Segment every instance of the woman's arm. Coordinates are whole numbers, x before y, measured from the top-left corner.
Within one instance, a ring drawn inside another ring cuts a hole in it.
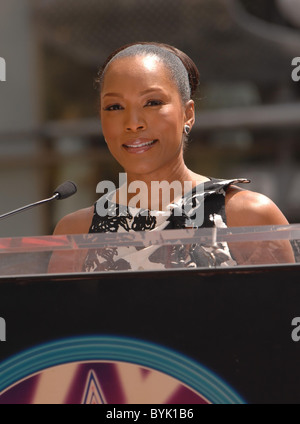
[[[94,211],[94,207],[89,207],[75,212],[65,216],[58,223],[54,231],[53,235],[77,234],[88,234],[89,230],[92,220]]]
[[[274,202],[264,195],[247,190],[240,189],[239,187],[232,186],[227,191],[225,204],[227,221],[228,227],[266,226],[269,225],[287,225],[289,224],[286,218]],[[292,247],[289,240],[273,240],[268,241],[241,243],[231,243],[229,247],[238,264],[263,264],[286,263],[294,263],[295,261]]]

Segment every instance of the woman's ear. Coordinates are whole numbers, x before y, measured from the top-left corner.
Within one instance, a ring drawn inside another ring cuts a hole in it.
[[[190,127],[190,131],[191,130],[195,122],[195,111],[194,102],[193,100],[189,100],[185,105],[184,126],[185,125],[186,125]]]

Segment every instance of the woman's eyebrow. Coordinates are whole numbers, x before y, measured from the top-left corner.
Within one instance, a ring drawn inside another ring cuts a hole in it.
[[[122,97],[123,99],[123,95],[119,93],[116,93],[113,92],[109,93],[105,93],[103,97]]]
[[[164,93],[164,91],[162,88],[158,87],[153,87],[149,88],[140,92],[139,94],[142,96],[149,93],[154,92],[158,92]],[[124,98],[124,97],[121,93],[113,92],[108,92],[103,95],[103,98],[108,97],[117,97]]]
[[[140,92],[140,95],[144,95],[152,92],[158,91],[162,93],[165,91],[162,88],[158,87],[152,87],[150,88],[149,88]]]

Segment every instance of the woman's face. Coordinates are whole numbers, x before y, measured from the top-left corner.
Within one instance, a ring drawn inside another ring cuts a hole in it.
[[[162,171],[162,176],[166,169],[174,167],[182,155],[183,128],[186,123],[192,127],[194,120],[194,105],[192,100],[183,106],[177,85],[170,77],[170,73],[163,63],[154,56],[136,56],[116,59],[111,63],[106,71],[101,92],[101,110],[100,114],[103,133],[111,153],[127,173],[142,175],[155,173]]]

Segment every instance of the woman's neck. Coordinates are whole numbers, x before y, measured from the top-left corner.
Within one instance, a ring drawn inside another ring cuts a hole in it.
[[[186,193],[199,184],[209,180],[207,177],[195,173],[188,169],[183,161],[179,164],[178,160],[175,165],[166,167],[162,170],[156,170],[150,173],[141,175],[130,172],[126,173],[127,178],[127,182],[120,187],[117,192],[115,201],[121,204],[125,204],[132,207],[154,210],[166,210],[167,206],[180,198]]]

